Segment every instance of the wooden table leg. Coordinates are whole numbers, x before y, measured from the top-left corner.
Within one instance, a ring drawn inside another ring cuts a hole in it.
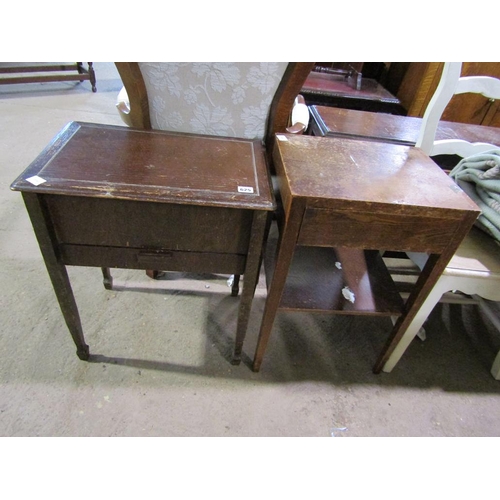
[[[242,348],[248,325],[251,308],[254,295],[258,280],[262,259],[261,259],[264,240],[267,226],[268,212],[254,211],[249,247],[246,262],[243,283],[243,287],[240,299],[235,345],[231,363],[237,366],[241,361],[241,356]]]
[[[93,66],[93,62],[88,62],[88,68],[89,78],[92,90],[95,93],[97,91],[96,86],[96,79],[95,72]]]
[[[23,193],[23,198],[33,226],[46,266],[50,278],[63,315],[74,342],[77,348],[77,354],[80,359],[85,360],[89,360],[89,347],[85,342],[79,314],[65,266],[58,258],[56,251],[56,240],[52,230],[52,226],[48,224],[49,219],[41,196],[33,193]]]
[[[421,272],[414,289],[408,298],[405,307],[405,312],[397,321],[382,351],[373,368],[373,373],[377,374],[381,372],[385,364],[417,314],[419,310],[448,264],[455,251],[469,230],[477,216],[476,212],[471,212],[464,215],[464,220],[457,224],[457,229],[450,241],[447,248],[440,254],[430,254],[424,267]]]
[[[376,374],[380,373],[384,365],[394,350],[397,344],[403,336],[409,325],[417,313],[419,308],[429,293],[445,267],[449,259],[444,260],[442,256],[435,254],[431,254],[418,279],[414,289],[408,298],[405,307],[404,314],[398,318],[388,339],[373,369]]]
[[[288,273],[293,257],[296,243],[305,206],[301,201],[296,201],[291,208],[289,218],[286,222],[278,244],[278,250],[276,258],[276,263],[271,283],[268,288],[268,292],[255,354],[252,368],[255,373],[259,371],[271,332],[281,299]]]
[[[109,268],[102,267],[101,270],[102,270],[103,278],[103,284],[106,290],[112,290],[113,283],[113,279]]]
[[[235,297],[238,296],[239,292],[239,289],[240,275],[236,274],[234,275],[233,276],[233,281],[231,289],[231,296]]]

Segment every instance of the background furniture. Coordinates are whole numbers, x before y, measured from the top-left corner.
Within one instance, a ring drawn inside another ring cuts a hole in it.
[[[111,286],[109,268],[149,269],[158,267],[174,271],[245,274],[239,310],[233,362],[239,363],[253,297],[261,263],[261,251],[269,215],[275,209],[264,152],[260,141],[134,130],[128,128],[71,122],[12,185],[12,189],[21,191],[50,277],[64,317],[77,348],[77,355],[84,360],[89,359],[89,349],[85,341],[78,311],[66,270],[67,265],[103,267],[105,281]]]
[[[423,116],[432,97],[438,86],[445,62],[413,62],[411,63],[391,63],[391,69],[399,67],[402,76],[397,80],[395,88],[391,87],[391,82],[387,80],[386,85],[400,100],[402,105],[407,111],[408,116]],[[442,120],[449,121],[490,126],[500,126],[500,103],[497,99],[484,96],[479,94],[475,95],[470,94],[465,96],[456,95],[451,99],[443,113]],[[462,62],[461,76],[488,76],[500,78],[500,62]]]
[[[417,148],[384,143],[302,136],[280,135],[274,146],[274,156],[284,213],[279,221],[280,235],[274,264],[265,266],[273,272],[268,281],[268,293],[253,365],[255,371],[259,371],[277,310],[292,310],[330,312],[349,314],[400,315],[373,370],[377,373],[381,370],[386,358],[400,338],[478,214],[478,208],[429,157]],[[431,255],[411,295],[404,306],[379,253],[379,249],[426,251]],[[265,261],[274,257],[274,252],[266,249]],[[318,275],[321,279],[321,285],[314,280]]]
[[[390,114],[337,108],[324,106],[310,106],[311,134],[323,137],[358,138],[364,140],[370,140],[415,146],[422,126],[422,118],[418,117],[394,115]],[[499,128],[479,125],[474,125],[440,120],[435,134],[437,140],[456,139],[466,139],[471,142],[488,142],[495,143],[500,133]]]
[[[11,66],[0,64],[0,75],[6,74],[15,76],[4,77],[0,77],[0,84],[36,83],[60,81],[90,81],[93,92],[96,92],[96,78],[92,62],[88,62],[88,69],[85,68],[82,62],[78,62],[71,64],[33,64],[35,65],[21,63]]]
[[[347,77],[335,74],[315,71],[312,71],[306,80],[302,88],[301,93],[304,97],[308,105],[322,105],[334,107],[379,112],[384,112],[398,114],[406,114],[397,97],[392,94],[374,79],[364,77],[360,79],[359,87],[354,87]]]
[[[428,316],[439,301],[479,304],[497,328],[500,329],[500,321],[488,306],[484,299],[500,301],[500,248],[497,242],[479,229],[474,227],[464,239],[444,270],[440,278],[397,344],[382,368],[388,373],[392,370]],[[461,63],[447,63],[444,68],[443,77],[425,113],[417,142],[417,146],[430,155],[447,154],[465,157],[490,150],[497,150],[500,145],[500,129],[490,127],[480,127],[485,133],[481,143],[469,143],[467,133],[460,139],[439,140],[439,120],[452,97],[456,94],[479,92],[487,99],[500,99],[500,80],[489,77],[461,77]],[[500,351],[493,364],[491,372],[496,379],[500,379]],[[421,267],[425,264],[426,256],[410,254],[413,260]],[[454,290],[465,293],[468,297],[455,293],[446,293]],[[464,125],[462,129],[473,128],[477,127]],[[484,143],[492,139],[492,144]],[[468,193],[474,194],[469,188]],[[496,131],[496,136],[491,132]]]
[[[362,80],[368,81],[373,92],[386,95],[398,101],[395,110],[393,104],[385,104],[372,108],[357,105],[347,97],[342,97],[340,102],[329,102],[326,96],[316,101],[313,96],[306,95],[309,105],[330,106],[369,111],[374,111],[416,117],[422,117],[439,83],[444,65],[444,62],[390,62],[380,63],[367,62],[363,63],[347,63],[362,75]],[[441,118],[445,121],[500,127],[500,104],[497,100],[478,95],[469,95],[465,96],[454,96]],[[462,67],[462,76],[477,76],[484,75],[500,78],[500,62],[463,62]],[[351,94],[351,98],[355,97],[352,86],[339,76],[331,76],[331,80],[336,81],[335,85],[343,85],[343,91]],[[316,63],[321,66],[333,65],[335,69],[339,63]],[[327,85],[326,82],[318,82],[317,85]],[[371,100],[368,92],[365,98]],[[318,75],[317,78],[329,79]],[[373,95],[373,101],[378,99]],[[364,101],[367,106],[369,101]]]

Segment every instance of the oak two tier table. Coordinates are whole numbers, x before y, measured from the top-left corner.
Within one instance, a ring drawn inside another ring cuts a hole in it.
[[[327,313],[384,315],[399,317],[372,370],[378,373],[461,241],[479,214],[479,209],[470,199],[430,158],[417,148],[395,144],[349,139],[338,139],[326,137],[279,135],[273,153],[283,208],[276,252],[266,250],[264,258],[268,275],[268,293],[253,365],[254,372],[260,369],[277,311],[303,311]],[[385,249],[400,252],[426,252],[429,257],[408,299],[403,301],[381,256]]]

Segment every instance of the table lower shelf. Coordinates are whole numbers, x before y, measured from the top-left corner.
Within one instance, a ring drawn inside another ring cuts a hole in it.
[[[279,310],[359,315],[398,316],[402,314],[404,303],[378,251],[341,248],[297,246],[281,300]],[[277,241],[275,237],[270,237],[267,244],[264,262],[267,282],[269,287],[273,276]]]

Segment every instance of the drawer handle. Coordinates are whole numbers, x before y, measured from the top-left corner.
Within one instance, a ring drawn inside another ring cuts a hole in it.
[[[139,252],[137,259],[139,263],[144,262],[156,262],[154,261],[163,262],[167,258],[171,258],[173,255],[173,251],[149,251],[145,252]]]

